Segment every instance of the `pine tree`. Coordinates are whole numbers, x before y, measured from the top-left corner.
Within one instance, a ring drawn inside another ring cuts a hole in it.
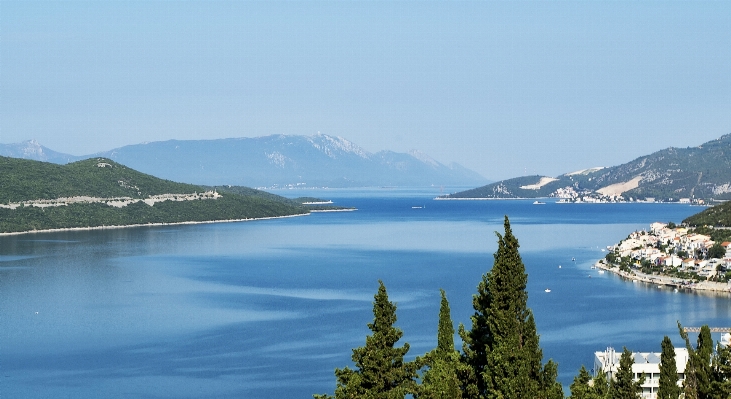
[[[610,383],[610,387],[609,398],[614,399],[624,399],[639,398],[642,391],[641,385],[644,381],[644,375],[638,381],[634,381],[632,367],[634,363],[632,352],[625,347],[620,358],[620,366],[615,374],[614,378]]]
[[[588,384],[592,380],[591,376],[584,366],[582,365],[577,376],[575,376],[570,388],[571,395],[570,396],[571,399],[594,399],[592,389],[592,387]]]
[[[519,246],[517,239],[513,235],[507,215],[504,222],[504,236],[497,233],[498,245],[492,269],[484,275],[477,288],[478,292],[472,297],[475,314],[471,317],[472,329],[468,332],[460,325],[460,335],[463,341],[464,362],[471,367],[471,372],[464,377],[465,393],[471,398],[563,398],[561,385],[555,381],[556,365],[551,361],[542,367],[542,354],[532,312],[527,306],[527,275],[518,250]]]
[[[677,399],[680,394],[680,388],[677,384],[678,378],[674,347],[669,337],[665,336],[661,344],[662,351],[660,361],[660,371],[659,386],[657,398],[660,399]]]
[[[458,399],[462,398],[460,382],[458,375],[459,370],[462,366],[459,353],[454,348],[454,330],[448,301],[444,290],[440,290],[441,294],[441,301],[438,326],[437,347],[425,356],[424,363],[428,368],[423,374],[422,383],[419,387],[416,397],[420,399]]]
[[[609,382],[604,371],[600,369],[597,375],[592,382],[592,391],[594,395],[597,399],[607,399],[609,396]]]
[[[365,346],[353,349],[352,359],[355,364],[356,369],[345,368],[335,370],[337,385],[335,392],[335,399],[353,399],[357,398],[378,399],[402,399],[408,394],[415,391],[416,366],[415,362],[405,362],[404,357],[409,349],[409,344],[405,343],[403,347],[395,347],[396,342],[402,337],[403,333],[400,329],[393,326],[396,321],[396,306],[388,300],[388,296],[383,282],[379,280],[379,288],[373,305],[374,321],[367,326],[374,333],[366,337],[366,342]],[[313,395],[317,399],[331,398],[326,395]]]

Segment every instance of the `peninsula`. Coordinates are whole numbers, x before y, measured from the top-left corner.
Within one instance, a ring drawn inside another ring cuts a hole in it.
[[[730,231],[708,227],[690,228],[669,223],[656,222],[650,225],[649,231],[634,231],[625,239],[614,245],[607,247],[608,253],[604,259],[598,261],[594,267],[615,273],[629,280],[654,284],[660,287],[670,287],[676,289],[696,290],[722,292],[731,292],[731,242],[728,238]],[[722,243],[713,240],[725,239]]]
[[[304,215],[318,209],[319,205],[305,205],[300,201],[289,199],[246,187],[207,187],[173,182],[144,174],[105,158],[94,158],[63,165],[0,156],[0,234],[75,229],[103,228],[147,225],[235,221]],[[340,210],[344,208],[328,207],[327,210]]]

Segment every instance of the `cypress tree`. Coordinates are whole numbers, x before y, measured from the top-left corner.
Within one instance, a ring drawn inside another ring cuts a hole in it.
[[[689,357],[685,369],[685,378],[683,384],[683,394],[685,399],[698,399],[698,390],[695,366],[697,362],[695,352],[690,343],[689,337],[678,320],[679,335],[684,339]]]
[[[462,325],[459,332],[463,340],[464,361],[471,367],[470,373],[464,377],[465,393],[474,398],[563,398],[561,386],[555,381],[556,366],[551,360],[546,366],[542,367],[542,354],[532,312],[527,306],[527,274],[518,250],[518,241],[513,235],[507,215],[504,222],[504,236],[497,233],[498,245],[492,269],[484,275],[477,288],[478,292],[473,297],[474,314],[471,318],[473,328],[467,332]]]
[[[660,399],[677,399],[680,394],[680,388],[677,384],[678,378],[674,347],[669,337],[665,336],[661,344],[662,351],[661,354],[659,386],[657,398]]]
[[[455,331],[451,317],[451,312],[445,291],[440,289],[441,300],[440,305],[438,328],[437,352],[442,355],[451,354],[454,350],[454,335]]]
[[[409,349],[409,344],[405,343],[403,347],[395,347],[396,342],[402,337],[403,333],[400,329],[393,326],[396,321],[396,306],[388,300],[387,292],[383,282],[379,280],[379,288],[373,304],[374,322],[368,324],[368,328],[372,331],[372,335],[367,336],[365,346],[353,349],[352,359],[357,369],[344,368],[335,370],[337,385],[335,392],[335,398],[403,399],[407,394],[415,392],[416,366],[415,362],[405,362],[404,357]],[[331,398],[326,395],[313,395],[317,399]]]
[[[424,364],[429,368],[423,373],[422,383],[419,387],[416,399],[462,399],[461,384],[458,375],[459,369],[463,367],[460,362],[460,355],[454,348],[454,329],[451,317],[449,305],[444,290],[440,290],[441,294],[441,300],[438,326],[437,347],[425,356]]]
[[[638,381],[634,381],[632,367],[634,360],[631,352],[625,347],[620,358],[620,366],[615,374],[614,378],[610,383],[609,398],[614,399],[628,399],[639,398],[642,391],[641,385],[644,381],[644,375]]]
[[[698,337],[696,350],[697,362],[695,366],[695,370],[697,378],[698,390],[698,399],[709,399],[711,392],[711,356],[713,352],[713,342],[709,326],[707,325],[702,326]]]

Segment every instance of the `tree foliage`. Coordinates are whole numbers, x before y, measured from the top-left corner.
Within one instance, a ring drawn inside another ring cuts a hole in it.
[[[364,346],[353,349],[352,359],[355,365],[355,370],[348,367],[335,370],[337,385],[335,392],[335,399],[355,398],[374,399],[402,399],[407,395],[415,392],[415,384],[417,365],[413,362],[407,362],[403,359],[409,349],[409,344],[405,343],[401,348],[395,346],[403,334],[402,330],[394,326],[396,319],[396,305],[389,301],[386,289],[382,281],[379,281],[379,289],[374,298],[373,309],[374,321],[367,326],[373,333],[366,337],[366,342]],[[315,398],[328,398],[328,395],[314,395]]]
[[[715,356],[713,358],[712,367],[711,398],[716,399],[726,399],[731,398],[731,347],[719,344],[717,347]]]
[[[459,375],[463,367],[460,358],[460,354],[454,348],[454,330],[448,301],[444,290],[440,290],[441,296],[437,340],[437,347],[425,356],[424,363],[427,368],[424,372],[416,397],[420,399],[457,399],[462,398],[461,385]]]
[[[678,321],[678,326],[681,337],[684,339],[689,356],[685,371],[685,378],[683,390],[686,399],[706,399],[711,398],[711,358],[713,354],[713,344],[710,329],[707,325],[702,326],[697,341],[697,345],[695,349],[691,346],[689,337]]]
[[[610,399],[622,399],[639,398],[642,391],[641,385],[644,383],[644,376],[640,377],[636,382],[634,379],[634,374],[632,370],[632,366],[634,363],[632,352],[625,347],[620,358],[620,365],[610,383],[609,396]]]
[[[677,399],[680,394],[680,388],[677,384],[678,380],[676,360],[674,347],[669,337],[665,336],[661,344],[660,373],[658,393],[658,399]]]
[[[603,371],[599,371],[598,376],[593,379],[590,374],[583,365],[582,365],[577,376],[576,375],[570,387],[571,394],[570,399],[604,399],[607,397],[608,389],[608,383],[605,375]]]
[[[463,341],[464,360],[471,368],[471,372],[463,382],[469,397],[482,398],[563,398],[561,386],[555,381],[556,367],[552,361],[542,366],[542,354],[532,312],[527,306],[527,274],[518,250],[519,246],[517,239],[513,235],[507,215],[504,222],[504,236],[497,233],[498,245],[492,269],[484,275],[477,288],[478,292],[473,297],[474,314],[471,318],[473,328],[467,332],[462,326],[459,331]]]

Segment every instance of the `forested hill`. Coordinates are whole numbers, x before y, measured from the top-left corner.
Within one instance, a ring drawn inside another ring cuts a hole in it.
[[[221,192],[200,186],[172,182],[144,174],[105,158],[93,158],[65,165],[5,157],[0,157],[0,233],[53,229],[164,223],[198,222],[224,220],[233,220],[306,214],[309,209],[294,201],[252,189],[240,193],[230,192]]]
[[[152,195],[171,193],[191,193],[204,190],[199,186],[174,182],[138,172],[106,158],[92,158],[64,165],[14,158],[0,157],[0,203],[2,203],[81,196],[98,197],[119,197],[142,198]]]
[[[614,167],[595,167],[552,177],[537,175],[508,179],[474,189],[450,195],[448,198],[524,198],[555,197],[576,199],[586,196],[597,198],[619,198],[640,200],[677,201],[681,198],[731,200],[731,133],[695,147],[675,148],[671,147]]]
[[[701,226],[731,227],[731,201],[730,201],[709,208],[702,211],[683,220],[683,224],[696,227]]]

